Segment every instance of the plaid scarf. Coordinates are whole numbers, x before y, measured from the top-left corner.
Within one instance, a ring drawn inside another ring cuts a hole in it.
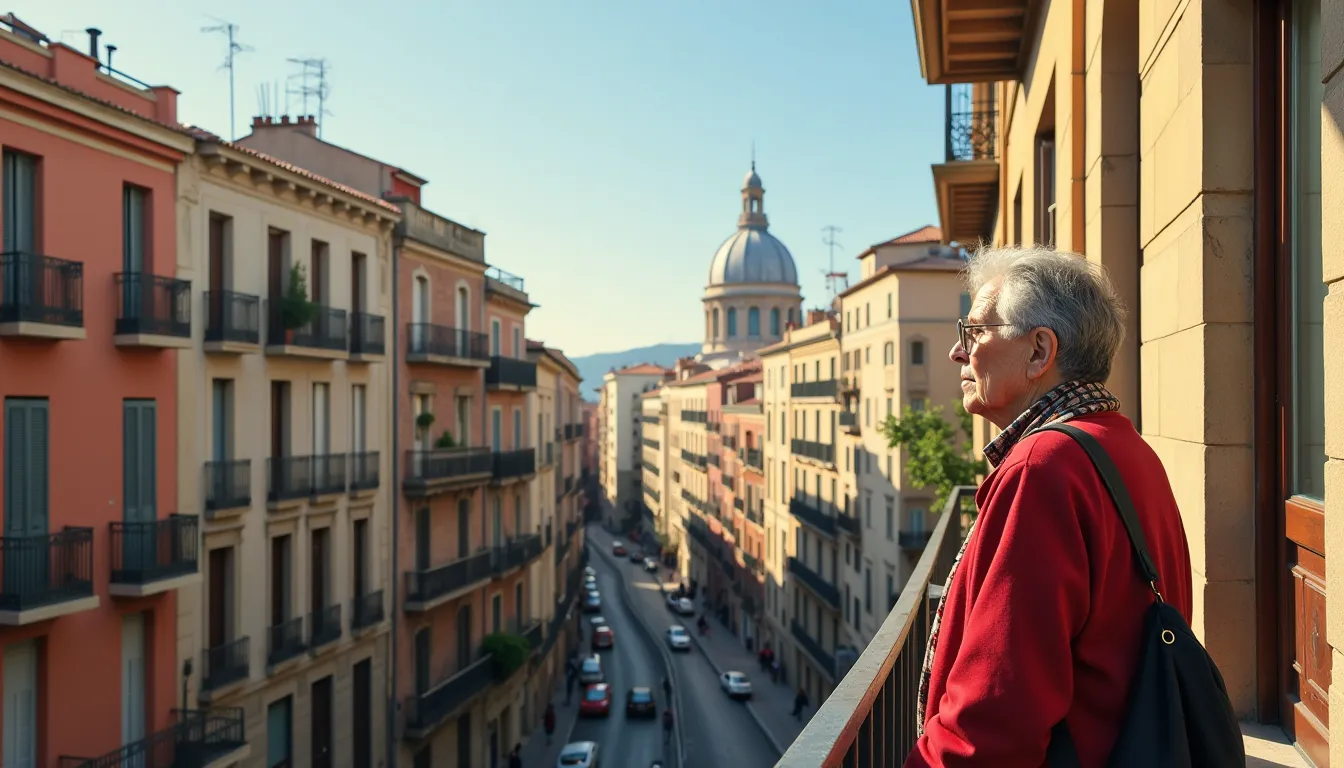
[[[982,452],[990,464],[997,467],[1021,439],[1048,424],[1067,421],[1082,415],[1119,410],[1119,401],[1102,384],[1071,381],[1056,386],[1039,399],[1002,431]],[[926,701],[943,613],[959,565],[975,528],[973,522],[949,571],[944,592],[932,621],[917,696],[916,724],[918,737],[924,735]]]

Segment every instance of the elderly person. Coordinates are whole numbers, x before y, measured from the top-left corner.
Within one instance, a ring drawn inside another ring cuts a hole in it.
[[[983,250],[972,258],[966,272],[974,300],[949,357],[960,365],[963,406],[1003,430],[983,451],[993,468],[977,492],[978,517],[949,575],[949,587],[933,622],[919,692],[921,733],[905,766],[994,766],[998,768],[1038,768],[1044,764],[1053,726],[1065,720],[1083,768],[1103,765],[1117,738],[1138,663],[1144,619],[1154,595],[1140,575],[1121,519],[1084,450],[1069,436],[1040,427],[1066,421],[1095,437],[1115,462],[1133,500],[1160,578],[1162,596],[1190,621],[1192,588],[1189,555],[1179,512],[1162,463],[1119,409],[1119,402],[1104,386],[1123,335],[1125,310],[1101,267],[1078,256],[1040,248]]]

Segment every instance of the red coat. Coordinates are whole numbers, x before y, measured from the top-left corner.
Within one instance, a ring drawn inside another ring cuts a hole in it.
[[[930,679],[925,731],[905,766],[993,766],[997,768],[1038,768],[1043,765],[1052,726],[1066,717],[1083,768],[1103,765],[1118,733],[1141,646],[1141,627],[1153,595],[1137,573],[1131,547],[1120,519],[1084,450],[1065,434],[1046,432],[1028,436],[1015,446],[977,491],[979,519],[949,591]],[[1125,416],[1114,412],[1081,416],[1068,422],[1094,435],[1114,460],[1131,494],[1159,576],[1162,595],[1189,620],[1191,612],[1191,568],[1184,527],[1162,463]]]

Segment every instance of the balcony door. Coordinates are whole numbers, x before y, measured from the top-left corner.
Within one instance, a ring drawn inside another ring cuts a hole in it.
[[[354,252],[351,256],[351,311],[355,313],[364,312],[364,300],[367,265],[367,258],[365,254]]]
[[[501,451],[502,443],[502,409],[496,408],[491,411],[491,447],[493,452],[498,453]]]
[[[208,248],[208,288],[209,294],[207,328],[224,328],[224,314],[226,306],[225,293],[230,287],[229,280],[231,273],[230,255],[228,250],[232,218],[211,212],[209,219]]]
[[[500,547],[504,542],[502,503],[502,497],[496,494],[492,499],[491,529],[492,533],[492,546],[496,547]]]
[[[127,399],[123,401],[123,519],[127,524],[122,537],[124,567],[137,568],[148,566],[155,555],[154,534],[151,524],[156,518],[156,403],[152,400]]]
[[[4,458],[4,490],[5,518],[4,535],[8,538],[43,537],[48,531],[49,465],[49,407],[47,399],[27,398],[6,398],[4,402],[5,453]],[[4,564],[6,584],[18,586],[25,584],[24,578],[18,575],[31,568],[33,573],[46,573],[46,568],[35,568],[45,562],[46,547],[38,547],[31,550],[16,550],[6,556]]]
[[[145,319],[154,316],[144,304],[152,296],[149,285],[142,284],[140,276],[146,271],[147,241],[146,229],[149,194],[147,190],[127,184],[123,188],[123,258],[122,271],[127,276],[122,284],[123,313],[135,312],[134,317]]]
[[[428,692],[432,686],[431,673],[430,669],[432,649],[432,638],[430,628],[426,627],[418,631],[415,636],[414,647],[414,664],[415,690],[417,695],[422,695]]]
[[[418,352],[426,352],[425,346],[429,333],[427,326],[430,321],[430,305],[429,282],[428,278],[422,275],[418,275],[414,278],[412,294],[412,306],[411,349]]]
[[[312,684],[310,704],[311,708],[310,742],[311,750],[311,760],[310,764],[312,768],[332,768],[332,722],[333,718],[332,677],[326,676]]]
[[[468,336],[471,327],[470,316],[470,301],[468,289],[464,286],[459,286],[456,293],[456,324],[458,336],[458,349],[460,354],[466,354],[470,351],[468,341]]]
[[[121,640],[121,667],[122,679],[121,718],[122,746],[130,745],[143,739],[146,734],[146,683],[145,625],[143,612],[122,615]],[[132,758],[124,763],[127,768],[145,768],[145,753],[133,753]]]
[[[39,657],[37,640],[30,639],[5,645],[3,656],[3,673],[4,687],[3,708],[3,728],[0,763],[7,768],[37,768],[38,718],[38,671]]]
[[[4,273],[0,277],[0,302],[6,305],[43,304],[43,283],[40,268],[34,260],[21,258],[20,255],[37,255],[38,212],[37,197],[39,159],[31,155],[5,149],[3,153],[3,183],[2,198],[3,252],[10,255],[4,264]]]
[[[330,383],[314,383],[312,391],[312,425],[313,483],[315,488],[330,488],[332,469],[329,458],[331,451],[330,418]]]

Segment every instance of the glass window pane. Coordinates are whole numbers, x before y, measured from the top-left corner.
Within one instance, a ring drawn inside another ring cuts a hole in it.
[[[1294,114],[1294,156],[1291,165],[1298,173],[1293,181],[1292,328],[1293,335],[1292,386],[1293,418],[1290,493],[1324,499],[1325,431],[1323,304],[1327,288],[1323,282],[1321,200],[1321,109],[1322,101],[1320,0],[1302,0],[1296,4]]]

